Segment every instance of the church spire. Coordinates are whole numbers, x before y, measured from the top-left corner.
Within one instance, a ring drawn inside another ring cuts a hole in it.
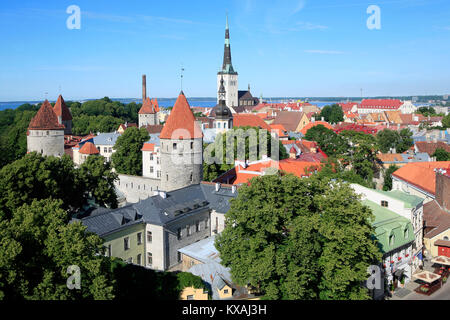
[[[223,65],[222,69],[222,73],[230,74],[234,74],[235,72],[232,65],[231,58],[230,38],[229,33],[228,15],[227,14],[226,21],[225,39],[224,54]]]

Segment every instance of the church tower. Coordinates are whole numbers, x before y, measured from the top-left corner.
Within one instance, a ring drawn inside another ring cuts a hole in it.
[[[222,133],[227,131],[233,127],[233,116],[231,110],[227,107],[226,102],[226,91],[224,86],[224,82],[223,78],[221,78],[219,90],[218,92],[219,102],[213,109],[212,113],[214,114],[214,127],[217,133]]]
[[[226,22],[225,39],[223,63],[222,70],[219,71],[217,77],[217,90],[220,91],[221,80],[223,76],[224,85],[226,93],[226,104],[234,114],[235,112],[234,108],[238,106],[238,73],[234,69],[232,65],[231,56],[230,38],[229,33],[228,17],[227,15]],[[220,102],[218,96],[217,102]]]
[[[65,126],[59,123],[58,118],[48,100],[45,101],[30,122],[27,134],[27,152],[31,152],[35,151],[45,156],[62,156],[64,153],[64,134]]]
[[[167,120],[160,134],[161,172],[161,190],[168,192],[194,184],[198,184],[202,181],[203,175],[203,134],[201,128],[197,124],[193,113],[183,92],[181,91]]]

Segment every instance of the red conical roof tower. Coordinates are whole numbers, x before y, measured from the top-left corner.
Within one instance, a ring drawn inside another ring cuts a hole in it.
[[[183,92],[181,91],[169,116],[160,134],[160,139],[188,139],[203,138],[203,134],[202,131],[195,121],[195,117]],[[181,135],[183,136],[174,136],[175,130],[185,129],[190,136]]]
[[[59,95],[59,96],[53,108],[53,109],[55,113],[58,117],[61,116],[62,121],[68,121],[72,120],[72,117],[69,108],[67,107],[63,98],[62,95]]]
[[[48,100],[45,100],[35,116],[31,119],[28,129],[31,130],[60,130],[65,128],[65,126],[59,123],[57,116]]]

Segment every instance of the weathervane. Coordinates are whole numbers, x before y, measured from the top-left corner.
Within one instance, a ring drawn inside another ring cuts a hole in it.
[[[182,64],[181,66],[181,73],[180,77],[181,83],[181,92],[183,89],[183,73],[185,69],[184,68]]]

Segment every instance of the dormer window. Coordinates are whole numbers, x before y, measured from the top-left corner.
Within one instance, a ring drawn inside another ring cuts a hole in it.
[[[382,200],[381,202],[381,206],[384,207],[388,207],[388,201]]]
[[[410,231],[406,228],[404,231],[404,238],[408,238],[409,232]]]
[[[389,238],[389,245],[392,246],[393,245],[395,240],[395,236],[393,235],[392,234]]]

